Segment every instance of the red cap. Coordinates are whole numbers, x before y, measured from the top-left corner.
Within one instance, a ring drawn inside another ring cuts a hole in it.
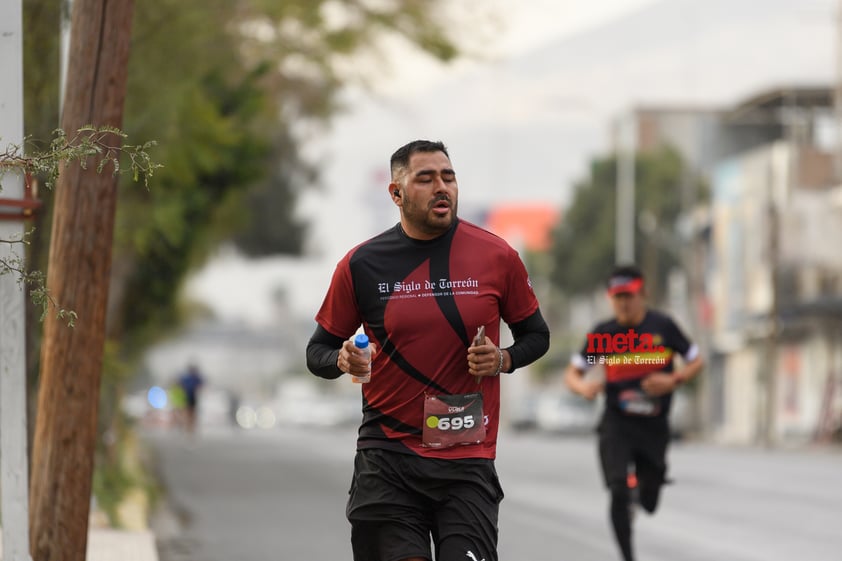
[[[643,279],[639,277],[621,276],[615,276],[610,279],[608,285],[608,295],[615,295],[619,293],[639,293],[643,288]]]

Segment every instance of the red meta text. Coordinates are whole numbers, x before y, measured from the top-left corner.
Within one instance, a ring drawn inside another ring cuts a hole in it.
[[[613,334],[603,333],[591,333],[587,334],[587,353],[603,353],[607,354],[633,352],[634,353],[645,353],[662,352],[666,349],[660,345],[655,345],[653,334],[646,333],[638,334],[633,329],[629,329],[626,333],[617,333]]]

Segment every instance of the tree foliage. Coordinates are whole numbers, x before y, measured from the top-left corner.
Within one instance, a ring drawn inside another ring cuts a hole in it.
[[[176,296],[189,269],[199,264],[224,240],[233,240],[250,255],[299,254],[306,226],[296,221],[293,211],[297,194],[317,181],[317,170],[301,155],[302,135],[308,124],[325,122],[339,110],[338,94],[344,83],[364,76],[351,74],[353,58],[363,52],[374,52],[382,34],[399,34],[443,61],[455,57],[457,48],[436,19],[435,3],[415,1],[374,2],[361,0],[343,2],[303,0],[281,2],[213,0],[208,1],[148,0],[137,4],[125,129],[133,140],[157,139],[156,159],[164,163],[150,191],[123,187],[119,206],[110,333],[132,339],[132,347],[139,349],[164,327],[177,324]]]
[[[21,145],[9,144],[0,150],[0,180],[10,173],[28,176],[40,176],[44,178],[44,186],[51,191],[58,178],[61,166],[76,162],[84,169],[95,162],[97,174],[107,170],[114,175],[129,171],[134,182],[141,181],[148,186],[148,180],[161,165],[153,162],[148,151],[155,143],[150,141],[141,146],[116,144],[114,138],[123,139],[126,135],[118,129],[107,126],[95,127],[88,124],[69,135],[59,128],[54,133],[54,137],[46,150],[26,153]],[[24,251],[13,252],[10,258],[0,258],[0,274],[15,273],[20,284],[29,289],[31,303],[41,309],[41,320],[52,307],[60,319],[65,319],[71,327],[76,318],[76,312],[64,308],[51,295],[46,288],[44,270],[25,267]],[[25,247],[32,243],[32,230],[27,230],[20,239],[0,239],[0,243]],[[122,169],[121,158],[127,158],[128,168]]]
[[[568,295],[589,294],[604,284],[607,275],[615,261],[616,195],[617,160],[613,155],[595,159],[591,162],[590,176],[576,185],[573,201],[555,232],[552,252],[555,265],[551,275],[552,281],[557,288]],[[681,248],[675,243],[679,236],[677,221],[686,205],[706,197],[704,185],[692,174],[676,151],[667,146],[659,150],[635,155],[635,254],[649,281],[650,293],[657,297],[659,287],[664,287],[670,270],[681,265]]]

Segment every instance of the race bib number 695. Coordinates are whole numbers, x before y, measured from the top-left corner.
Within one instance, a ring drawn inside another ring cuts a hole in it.
[[[475,424],[475,420],[473,415],[458,415],[450,417],[446,416],[442,417],[432,415],[427,418],[427,425],[431,428],[443,431],[459,431],[463,429],[473,428]]]
[[[458,445],[475,444],[481,442],[485,439],[486,431],[483,421],[483,406],[481,393],[470,393],[472,394],[425,396],[424,413],[424,423],[422,437],[422,445],[426,447],[444,448]]]

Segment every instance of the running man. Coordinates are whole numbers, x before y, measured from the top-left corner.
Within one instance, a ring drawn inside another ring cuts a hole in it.
[[[540,358],[549,348],[549,333],[524,265],[515,250],[499,237],[457,217],[458,186],[448,153],[443,143],[418,140],[399,148],[391,157],[391,181],[387,191],[400,213],[400,223],[352,249],[338,264],[316,320],[318,325],[307,347],[307,367],[317,376],[334,379],[346,373],[356,376],[372,375],[362,387],[363,419],[359,431],[353,479],[346,509],[355,561],[424,561],[439,560],[497,561],[498,511],[503,494],[494,465],[500,408],[500,372],[509,373]],[[374,352],[371,365],[350,339],[362,324]],[[513,346],[499,348],[501,322],[508,324],[514,339]]]
[[[634,561],[631,521],[634,496],[644,510],[651,514],[656,511],[661,488],[666,479],[667,466],[666,457],[670,437],[669,416],[673,393],[680,385],[693,379],[704,366],[698,347],[691,342],[668,315],[647,308],[643,274],[634,266],[621,266],[614,269],[608,280],[608,291],[615,317],[596,325],[587,338],[579,353],[573,356],[564,376],[565,383],[574,392],[590,400],[605,391],[605,407],[598,429],[599,454],[604,481],[610,493],[610,517],[615,537],[624,561]],[[585,373],[595,365],[603,365],[605,373],[605,382],[585,377]],[[673,358],[677,354],[683,358],[683,367],[675,370]]]

